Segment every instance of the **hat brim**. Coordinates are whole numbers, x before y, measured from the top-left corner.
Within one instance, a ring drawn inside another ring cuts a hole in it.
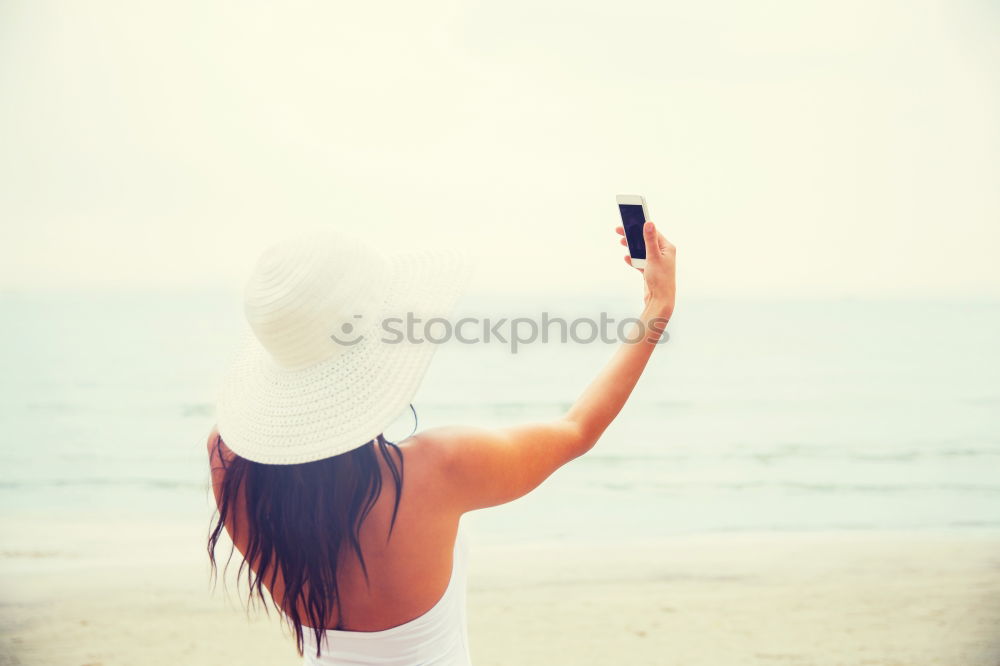
[[[217,429],[229,448],[244,459],[267,464],[299,464],[334,456],[357,448],[376,438],[411,404],[438,345],[428,341],[384,334],[381,324],[385,317],[406,317],[407,312],[424,319],[448,316],[469,277],[470,266],[461,254],[447,251],[425,251],[398,255],[390,261],[388,284],[379,322],[349,340],[343,335],[344,352],[308,368],[292,370],[279,366],[250,332],[224,379],[217,400]]]

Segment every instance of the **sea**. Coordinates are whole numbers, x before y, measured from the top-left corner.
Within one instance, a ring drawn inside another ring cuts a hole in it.
[[[657,349],[627,406],[591,452],[563,467],[534,492],[510,504],[478,512],[470,517],[481,540],[502,543],[629,540],[712,532],[846,530],[1000,530],[1000,303],[983,301],[851,300],[806,301],[693,299],[679,302],[665,343]],[[155,292],[64,292],[1,295],[0,342],[0,524],[207,524],[211,513],[205,442],[214,422],[214,394],[245,327],[237,292],[184,290]],[[613,354],[617,343],[581,339],[526,342],[517,348],[495,339],[488,343],[443,342],[413,404],[419,428],[451,424],[497,427],[560,417]],[[640,304],[622,297],[539,295],[467,295],[458,313],[478,317],[539,319],[543,313],[568,319],[631,316]],[[402,439],[415,427],[409,411],[388,429],[389,438]]]

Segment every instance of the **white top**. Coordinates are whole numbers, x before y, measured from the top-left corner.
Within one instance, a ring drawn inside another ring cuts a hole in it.
[[[315,633],[304,627],[304,664],[320,666],[471,666],[467,635],[466,592],[468,545],[461,527],[457,535],[454,549],[452,574],[445,592],[430,610],[413,620],[385,630],[369,632],[326,630],[320,658],[316,657]]]

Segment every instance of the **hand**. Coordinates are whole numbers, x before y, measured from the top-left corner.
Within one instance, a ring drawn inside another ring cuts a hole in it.
[[[638,269],[644,276],[644,302],[647,307],[652,306],[662,315],[669,318],[673,311],[675,296],[675,262],[676,248],[661,234],[656,229],[652,222],[646,221],[643,231],[647,257],[645,269]],[[622,245],[628,247],[623,226],[618,226],[615,231],[622,237],[620,241]],[[627,264],[632,265],[631,257],[627,255],[623,258]]]

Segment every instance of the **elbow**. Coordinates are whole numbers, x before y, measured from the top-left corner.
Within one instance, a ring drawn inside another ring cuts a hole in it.
[[[570,455],[571,459],[579,457],[590,451],[594,447],[601,436],[602,432],[572,419],[568,418],[564,421],[570,445]]]

